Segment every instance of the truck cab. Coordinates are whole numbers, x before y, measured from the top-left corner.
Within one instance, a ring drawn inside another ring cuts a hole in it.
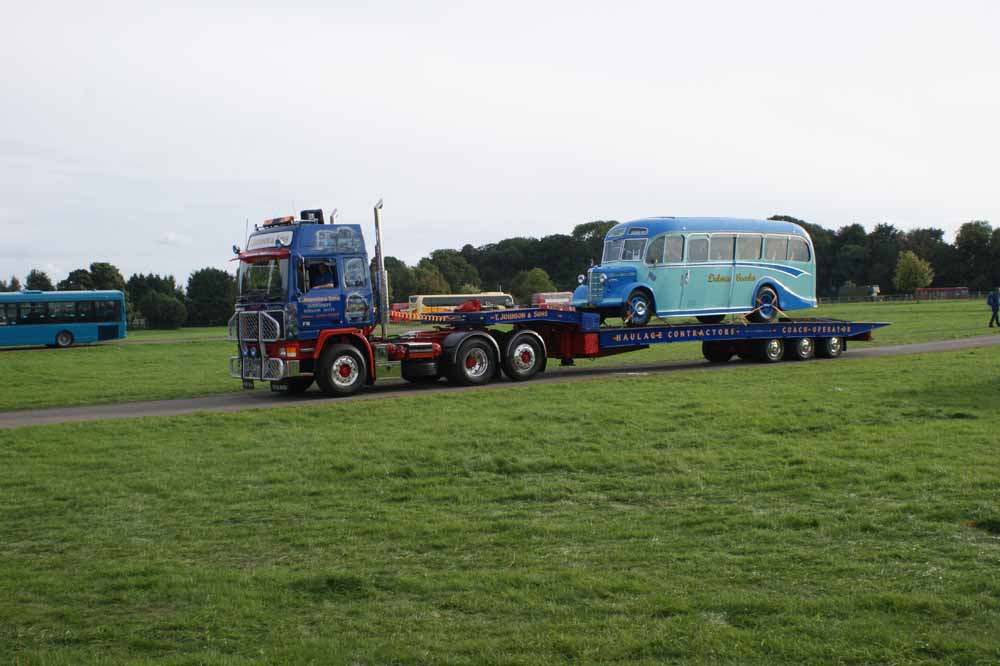
[[[369,261],[360,224],[325,224],[322,210],[302,210],[299,220],[291,216],[267,220],[249,236],[245,250],[238,252],[235,260],[239,262],[237,277],[238,293],[235,313],[229,324],[229,338],[238,342],[239,355],[230,359],[230,374],[251,383],[256,380],[278,383],[313,372],[313,350],[323,332],[343,330],[367,334],[374,325],[377,300],[369,269]]]

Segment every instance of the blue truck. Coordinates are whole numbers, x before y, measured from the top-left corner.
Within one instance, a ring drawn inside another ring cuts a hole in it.
[[[325,221],[322,209],[303,210],[298,218],[291,216],[267,220],[250,235],[245,249],[233,247],[239,264],[237,309],[229,324],[229,338],[238,344],[229,361],[230,375],[252,389],[257,381],[268,382],[274,391],[293,394],[307,390],[315,381],[322,392],[334,396],[348,396],[376,382],[380,371],[398,366],[402,378],[413,383],[431,383],[444,379],[459,385],[483,385],[503,375],[513,381],[525,381],[545,371],[549,358],[571,365],[576,358],[596,358],[676,342],[700,342],[705,359],[720,364],[736,356],[763,362],[840,357],[850,341],[870,340],[872,331],[887,324],[773,317],[763,322],[677,324],[605,327],[601,311],[535,308],[484,310],[471,303],[455,312],[424,315],[418,320],[434,327],[391,336],[386,332],[392,317],[405,317],[390,310],[382,244],[381,201],[375,207],[375,256],[370,263],[361,226]]]

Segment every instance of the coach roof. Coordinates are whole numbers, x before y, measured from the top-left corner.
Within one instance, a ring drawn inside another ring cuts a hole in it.
[[[616,235],[631,235],[630,229],[646,229],[647,233],[639,232],[644,236],[652,236],[669,231],[694,233],[727,232],[789,234],[809,239],[808,233],[799,225],[783,221],[714,217],[653,217],[634,220],[617,225],[609,232],[609,237]]]

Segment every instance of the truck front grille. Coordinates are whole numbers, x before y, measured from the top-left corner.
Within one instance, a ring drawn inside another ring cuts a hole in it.
[[[283,313],[279,311],[263,312],[255,311],[253,312],[238,312],[230,319],[228,329],[228,338],[233,341],[240,340],[249,341],[274,342],[281,339]]]

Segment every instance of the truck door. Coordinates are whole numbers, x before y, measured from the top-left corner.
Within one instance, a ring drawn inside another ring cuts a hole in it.
[[[344,290],[344,309],[345,323],[352,326],[366,326],[374,323],[374,310],[373,293],[368,274],[368,264],[363,256],[346,256],[341,259]]]

